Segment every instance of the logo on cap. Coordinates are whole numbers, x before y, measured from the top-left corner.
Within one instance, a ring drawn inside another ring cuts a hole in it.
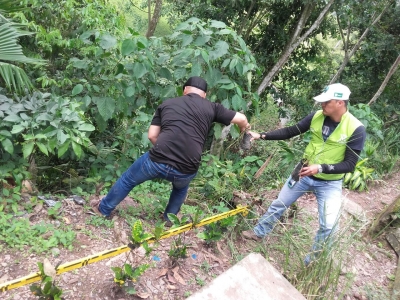
[[[334,95],[334,97],[341,98],[343,97],[343,93],[339,93],[335,92]]]

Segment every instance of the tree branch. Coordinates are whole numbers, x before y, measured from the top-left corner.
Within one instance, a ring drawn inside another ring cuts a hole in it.
[[[370,105],[374,103],[381,94],[382,93],[391,77],[396,71],[399,66],[400,62],[400,55],[399,55],[391,67],[388,73],[385,78],[380,87],[376,93],[370,101],[369,101],[368,105]]]
[[[330,0],[321,12],[310,28],[299,38],[297,38],[303,29],[306,21],[312,10],[315,4],[308,4],[303,11],[302,16],[299,21],[295,31],[290,41],[287,45],[281,57],[275,65],[271,69],[265,77],[257,90],[258,96],[262,93],[271,82],[275,75],[279,72],[282,67],[288,60],[293,51],[318,27],[327,13],[331,6],[335,0]]]
[[[372,27],[378,22],[386,10],[389,6],[391,1],[389,1],[382,11],[365,30],[357,42],[351,50],[349,54],[347,48],[345,48],[345,56],[342,63],[337,72],[332,79],[331,78],[330,84],[335,83],[343,71],[350,60],[354,54],[359,48],[361,44],[361,43],[365,38],[369,32]],[[348,28],[348,37],[347,37],[349,40],[349,32],[350,28]],[[349,41],[346,42],[349,43]]]

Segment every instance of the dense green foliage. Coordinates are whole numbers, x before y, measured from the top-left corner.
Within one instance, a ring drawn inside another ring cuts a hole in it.
[[[28,201],[21,190],[23,180],[30,177],[41,193],[62,190],[84,196],[107,191],[112,182],[138,157],[151,146],[147,136],[148,127],[155,109],[165,99],[182,94],[182,85],[189,76],[197,75],[205,78],[209,84],[208,99],[247,115],[255,131],[268,131],[278,127],[280,118],[287,117],[290,126],[315,109],[311,100],[336,74],[345,57],[344,53],[357,44],[363,33],[369,30],[338,78],[352,90],[350,111],[367,127],[367,142],[356,171],[348,176],[348,188],[366,189],[371,180],[380,179],[394,170],[399,158],[398,141],[400,75],[395,72],[377,101],[371,105],[367,104],[379,88],[400,50],[399,5],[394,1],[346,1],[336,0],[328,12],[302,43],[291,52],[286,63],[280,67],[269,86],[259,95],[257,90],[264,77],[287,52],[292,40],[309,31],[326,5],[326,1],[292,0],[257,1],[177,0],[163,1],[162,17],[154,37],[146,38],[144,32],[148,22],[146,14],[136,10],[145,9],[148,1],[68,0],[64,1],[0,0],[0,235],[4,241],[0,245],[23,249],[29,246],[33,252],[46,251],[60,245],[70,248],[74,237],[73,232],[42,223],[33,227],[21,216],[41,203],[35,196]],[[228,210],[235,191],[252,191],[259,197],[265,189],[280,188],[295,164],[299,161],[309,138],[308,133],[286,141],[259,141],[245,154],[238,147],[239,129],[232,125],[221,157],[208,154],[211,142],[221,136],[222,126],[215,125],[209,137],[199,173],[191,185],[188,201],[197,206],[183,205],[182,212],[198,217]],[[147,182],[134,190],[138,206],[124,212],[127,222],[133,226],[131,241],[138,244],[147,235],[136,220],[142,213],[150,219],[157,219],[167,203],[169,185],[161,181]],[[232,218],[210,226],[198,235],[210,244],[222,238],[226,232],[233,234],[240,222]],[[113,270],[119,283],[138,278],[144,269],[134,270],[129,264]],[[179,237],[169,255],[177,259],[186,255],[186,243]],[[113,227],[114,222],[93,216],[86,224]],[[58,219],[60,211],[55,207],[47,210],[49,219]],[[267,159],[268,164],[260,176],[256,177],[257,172]],[[51,230],[54,236],[46,240],[41,237]],[[302,234],[302,244],[309,243],[308,234]],[[307,284],[319,278],[311,274],[306,280]],[[371,23],[381,12],[383,17],[375,24]],[[174,223],[181,224],[188,219],[174,219]],[[164,226],[157,224],[156,230],[159,235]],[[302,289],[314,294],[313,286]],[[289,246],[281,251],[289,256]],[[304,23],[299,25],[302,16],[306,16]],[[288,234],[289,241],[295,235]]]

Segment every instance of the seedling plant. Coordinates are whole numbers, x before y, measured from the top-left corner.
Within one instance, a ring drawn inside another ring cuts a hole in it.
[[[40,284],[31,284],[30,289],[33,294],[33,295],[37,296],[39,300],[62,300],[61,296],[63,293],[62,289],[56,286],[55,282],[51,276],[50,276],[45,273],[45,269],[43,263],[39,262],[38,265],[40,272],[41,277],[42,279]],[[55,274],[55,269],[54,271],[54,276]]]

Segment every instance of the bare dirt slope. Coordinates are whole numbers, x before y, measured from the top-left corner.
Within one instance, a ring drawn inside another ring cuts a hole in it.
[[[236,261],[254,249],[254,245],[236,236],[220,241],[210,248],[196,236],[196,232],[190,231],[183,237],[188,244],[187,259],[171,260],[168,255],[173,239],[162,240],[149,256],[145,256],[142,248],[127,252],[57,276],[56,283],[64,290],[63,299],[184,299],[230,267]],[[47,257],[53,265],[68,262],[95,254],[102,251],[126,245],[130,229],[124,218],[116,216],[114,228],[110,229],[100,226],[87,225],[86,220],[91,217],[87,212],[87,208],[70,202],[62,217],[56,222],[64,222],[76,231],[76,238],[72,252],[61,247],[55,250],[54,255],[48,253],[39,255],[30,253],[28,249],[21,251],[9,249],[0,254],[0,279],[3,283],[38,271],[37,262],[41,262]],[[397,262],[397,257],[382,235],[376,239],[351,248],[352,263],[347,266],[348,270],[343,273],[350,272],[356,275],[354,283],[344,297],[346,299],[388,299]],[[400,172],[372,186],[369,192],[360,193],[344,190],[344,195],[362,207],[370,220],[400,194]],[[110,267],[122,267],[125,262],[135,266],[146,263],[151,266],[134,285],[137,291],[136,295],[126,295],[113,281],[113,273]],[[0,294],[0,299],[38,299],[29,291],[29,284]],[[316,214],[316,206],[314,198],[306,195],[299,200],[299,206],[312,214]],[[49,217],[44,208],[29,218],[33,223]],[[137,204],[131,199],[126,199],[124,207]],[[266,197],[274,197],[278,191],[270,191]],[[231,242],[235,242],[235,249],[230,246]],[[280,265],[275,266],[280,271]]]

